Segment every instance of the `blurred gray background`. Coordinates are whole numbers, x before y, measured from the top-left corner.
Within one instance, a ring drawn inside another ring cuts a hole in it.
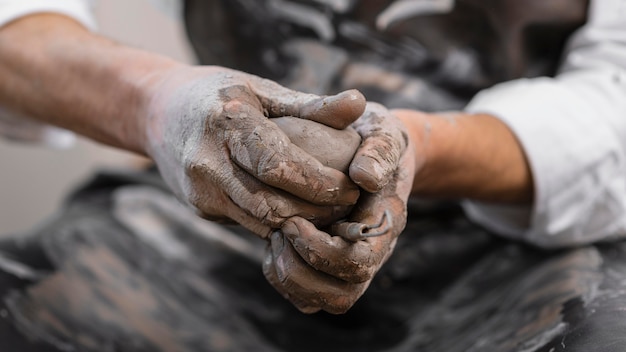
[[[106,147],[82,139],[70,150],[49,150],[42,147],[18,144],[0,139],[0,235],[26,231],[40,225],[42,221],[54,214],[66,193],[99,168],[128,168],[141,166],[146,161],[127,153]],[[96,14],[99,27],[98,32],[125,44],[163,54],[185,62],[193,62],[193,56],[184,35],[184,30],[179,20],[150,5],[149,0],[102,0],[97,3]]]

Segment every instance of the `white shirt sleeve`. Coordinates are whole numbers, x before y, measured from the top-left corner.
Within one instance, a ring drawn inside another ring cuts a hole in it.
[[[507,236],[524,240],[543,247],[555,247],[587,244],[592,242],[626,237],[626,0],[591,0],[587,23],[573,35],[568,44],[564,61],[557,76],[553,78],[521,79],[501,84],[480,93],[471,101],[466,110],[475,113],[489,113],[499,118],[511,128],[521,143],[531,166],[535,187],[535,201],[531,207],[518,207],[465,201],[464,206],[469,216],[486,227]]]
[[[59,13],[73,18],[91,30],[95,29],[95,22],[92,13],[93,0],[0,0],[0,27],[20,17],[31,14],[44,12]]]
[[[46,12],[63,14],[72,18],[91,30],[95,29],[95,23],[92,13],[93,0],[0,0],[0,28],[11,21],[30,14]],[[71,132],[40,123],[23,116],[19,116],[0,107],[0,136],[8,139],[43,144],[50,147],[61,148],[66,148],[73,145],[75,137]]]

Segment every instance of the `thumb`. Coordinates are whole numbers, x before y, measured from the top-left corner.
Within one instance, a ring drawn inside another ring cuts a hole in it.
[[[291,116],[311,120],[338,129],[343,129],[349,126],[364,113],[366,106],[365,97],[357,90],[348,90],[335,95],[323,96],[298,92],[284,87],[270,80],[253,77],[251,87],[270,117],[276,117]]]

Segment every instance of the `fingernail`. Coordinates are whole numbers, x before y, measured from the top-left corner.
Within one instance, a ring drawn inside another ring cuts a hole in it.
[[[351,101],[360,100],[360,101],[364,101],[366,100],[362,93],[359,91],[355,89],[351,89],[337,94],[338,97],[341,97],[341,99],[347,99]]]
[[[280,255],[283,251],[285,246],[284,239],[284,237],[280,231],[274,231],[271,236],[271,244],[272,252],[275,257]]]
[[[320,103],[326,105],[333,104],[337,102],[343,102],[347,100],[349,101],[352,100],[356,100],[356,97],[353,93],[352,95],[347,92],[349,91],[345,91],[335,95],[329,96],[324,98]]]
[[[350,176],[354,181],[357,184],[364,189],[369,192],[376,192],[383,188],[386,184],[388,180],[384,180],[381,172],[374,167],[372,167],[372,164],[380,166],[378,163],[372,163],[368,165],[371,167],[365,167],[358,163],[353,163],[349,171]]]

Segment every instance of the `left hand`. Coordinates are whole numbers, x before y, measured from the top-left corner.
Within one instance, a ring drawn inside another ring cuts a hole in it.
[[[364,97],[356,91],[349,91],[333,96],[324,97],[292,91],[266,79],[222,67],[194,66],[181,65],[155,74],[145,89],[149,98],[142,110],[146,128],[145,149],[155,162],[166,183],[180,199],[194,209],[202,217],[217,221],[234,220],[264,239],[269,237],[272,229],[280,228],[284,220],[296,215],[322,222],[329,222],[346,215],[346,210],[357,201],[359,194],[357,186],[342,172],[324,165],[311,155],[294,145],[285,134],[269,117],[292,116],[324,123],[336,128],[343,128],[361,116],[366,104]]]
[[[391,228],[383,235],[352,242],[317,229],[312,223],[300,217],[292,217],[283,224],[282,231],[272,233],[263,267],[266,279],[302,312],[311,313],[321,310],[336,314],[344,313],[355,303],[368,287],[374,276],[392,253],[396,240],[406,223],[406,204],[411,191],[416,165],[415,151],[402,123],[381,105],[369,103],[365,114],[352,125],[362,135],[363,141],[350,166],[350,175],[354,182],[371,193],[363,194],[349,217],[348,221],[366,224],[378,224],[384,217],[385,211],[389,209]]]

